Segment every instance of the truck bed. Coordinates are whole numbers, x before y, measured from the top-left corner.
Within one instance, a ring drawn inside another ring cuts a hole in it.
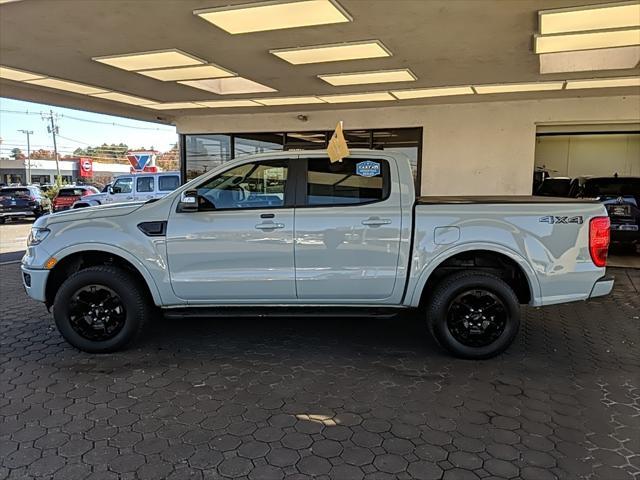
[[[508,196],[421,196],[416,198],[416,205],[462,204],[535,204],[550,203],[554,204],[563,203],[578,203],[582,204],[587,203],[600,203],[597,199],[535,196],[530,195],[514,196]]]

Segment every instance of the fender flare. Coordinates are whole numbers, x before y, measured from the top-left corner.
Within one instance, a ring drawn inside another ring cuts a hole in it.
[[[133,265],[142,276],[150,292],[155,305],[162,305],[160,292],[153,277],[145,266],[135,257],[125,250],[113,245],[93,242],[89,243],[75,244],[60,250],[53,255],[59,262],[70,255],[85,251],[96,251],[113,254],[126,260]]]
[[[413,307],[418,307],[424,289],[428,280],[433,272],[446,260],[456,255],[461,253],[479,250],[494,252],[504,255],[514,261],[522,270],[529,286],[531,297],[530,305],[536,306],[541,304],[541,288],[537,276],[528,261],[519,253],[507,247],[498,244],[478,242],[470,242],[456,245],[440,253],[428,263],[421,271],[417,282],[408,299],[408,304]]]

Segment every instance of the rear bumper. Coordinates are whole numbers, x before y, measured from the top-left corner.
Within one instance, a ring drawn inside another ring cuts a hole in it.
[[[4,218],[13,217],[18,217],[33,216],[37,214],[33,211],[29,210],[16,210],[14,211],[6,211],[0,212],[0,217]]]
[[[614,284],[614,278],[610,276],[605,276],[598,280],[594,285],[588,298],[593,298],[608,295],[612,291]]]
[[[27,294],[33,299],[44,303],[46,299],[46,284],[49,272],[49,270],[40,270],[27,268],[23,265],[21,266],[22,282]]]

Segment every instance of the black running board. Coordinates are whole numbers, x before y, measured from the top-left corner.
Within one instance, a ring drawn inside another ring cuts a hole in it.
[[[299,306],[265,305],[255,306],[220,306],[184,307],[164,308],[163,312],[166,318],[189,318],[230,317],[234,318],[245,317],[329,317],[356,318],[361,317],[374,318],[392,318],[397,315],[411,310],[407,307],[353,306]]]

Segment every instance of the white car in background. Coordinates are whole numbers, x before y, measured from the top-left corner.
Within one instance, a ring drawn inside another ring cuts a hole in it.
[[[180,186],[180,173],[174,171],[170,172],[132,174],[119,176],[100,193],[84,196],[73,205],[73,209],[105,204],[122,203],[144,201],[161,198],[174,190]]]

